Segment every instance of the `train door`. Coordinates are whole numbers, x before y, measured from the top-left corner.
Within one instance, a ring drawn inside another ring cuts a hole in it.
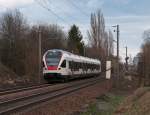
[[[68,76],[71,76],[72,74],[71,70],[69,66],[69,62],[70,61],[66,60],[66,71]]]
[[[67,70],[66,66],[67,68],[66,61],[67,60],[63,60],[63,63],[62,61],[60,68],[61,66],[61,71],[62,75],[67,75],[67,73],[66,68]]]
[[[86,73],[85,68],[85,63],[82,63],[82,76],[84,77]]]
[[[68,61],[68,72],[70,76],[73,76],[73,72],[74,74],[73,69],[73,63],[72,62],[74,61]]]

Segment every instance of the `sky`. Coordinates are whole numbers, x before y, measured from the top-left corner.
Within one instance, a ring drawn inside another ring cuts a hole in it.
[[[44,23],[47,24],[57,24],[62,27],[63,30],[67,32],[72,24],[76,24],[78,26],[82,33],[84,38],[84,41],[87,42],[87,30],[89,30],[90,26],[90,14],[96,12],[99,8],[103,12],[105,20],[106,31],[115,29],[112,26],[119,24],[120,28],[120,54],[123,59],[124,59],[125,55],[125,46],[129,47],[128,48],[128,55],[133,57],[134,56],[139,52],[143,41],[142,36],[143,32],[148,29],[150,29],[150,0],[0,0],[0,14],[2,14],[8,9],[18,9],[22,12],[24,16],[31,25],[34,24]],[[41,4],[50,9],[49,11],[40,6],[36,1],[41,1]],[[114,32],[113,31],[114,39],[116,39],[116,33]],[[116,46],[116,44],[113,45]]]

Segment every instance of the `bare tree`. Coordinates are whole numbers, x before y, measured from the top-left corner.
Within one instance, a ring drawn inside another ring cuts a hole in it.
[[[103,64],[105,64],[106,57],[107,57],[113,54],[113,36],[111,32],[109,30],[108,34],[105,30],[105,22],[103,14],[100,10],[99,9],[97,13],[92,13],[91,16],[91,27],[89,31],[88,32],[89,43],[91,47],[91,51],[92,51],[91,53],[92,57],[101,59]]]
[[[139,59],[138,70],[140,77],[144,78],[143,79],[143,82],[139,82],[143,85],[143,84],[146,85],[150,85],[150,30],[148,30],[144,32],[143,36],[144,42],[141,48],[140,58]]]
[[[47,25],[49,26],[44,25],[40,25],[40,29],[42,34],[42,46],[43,52],[44,52],[49,49],[67,49],[67,39],[65,34],[62,29],[62,28],[57,25]]]
[[[108,36],[109,42],[108,40],[109,44],[109,47],[108,52],[109,50],[109,55],[113,55],[114,51],[114,44],[113,46],[114,41],[112,40],[114,40],[112,32],[109,30]]]
[[[10,10],[6,12],[0,17],[0,58],[3,64],[20,76],[24,76],[19,78],[30,81],[37,81],[38,65],[38,53],[39,45],[38,47],[39,39],[39,28],[40,28],[42,40],[41,39],[42,51],[42,56],[47,50],[52,49],[67,49],[67,39],[66,35],[60,26],[56,25],[47,25],[41,24],[39,25],[29,26],[21,13],[17,10],[13,10],[13,11]]]
[[[94,46],[96,48],[101,48],[104,41],[105,31],[105,24],[103,15],[101,11],[99,10],[97,13],[97,15],[94,13],[91,14],[91,28],[89,32],[88,30],[88,36],[92,46]]]
[[[24,44],[23,40],[25,36],[25,33],[27,26],[25,19],[24,19],[22,14],[17,10],[13,10],[15,11],[8,11],[2,15],[0,22],[0,26],[1,36],[3,40],[4,45],[3,43],[2,55],[1,59],[4,64],[10,68],[15,72],[20,75],[24,74],[24,65],[23,67],[24,59]],[[23,69],[18,69],[21,68]]]
[[[28,37],[26,40],[26,70],[26,74],[31,77],[30,80],[37,80],[38,68],[38,47],[39,31],[39,27],[40,29],[42,41],[42,56],[45,52],[46,51],[52,49],[66,49],[67,45],[66,36],[62,29],[59,26],[55,25],[46,25],[42,24],[40,25],[36,25],[32,26],[29,32]]]

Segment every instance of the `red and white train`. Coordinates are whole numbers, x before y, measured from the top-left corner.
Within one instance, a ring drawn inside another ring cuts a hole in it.
[[[58,49],[51,49],[53,50],[49,50],[44,54],[43,59],[43,74],[45,79],[49,81],[49,80],[58,79],[56,80],[60,79],[64,81],[65,81],[71,78],[81,77],[94,76],[99,75],[101,71],[101,62],[99,60],[86,57],[76,55],[69,52]]]

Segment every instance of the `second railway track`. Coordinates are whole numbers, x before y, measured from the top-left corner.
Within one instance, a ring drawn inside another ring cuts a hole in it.
[[[6,90],[0,92],[0,96],[3,95],[15,93],[23,91],[35,89],[40,88],[42,88],[53,85],[51,84],[42,84],[38,85],[35,85],[21,88],[18,88]]]
[[[99,78],[90,79],[82,81],[75,83],[73,83],[69,85],[49,91],[40,92],[36,94],[33,94],[29,96],[19,97],[14,99],[6,100],[2,102],[0,102],[0,114],[7,114],[7,115],[9,114],[17,111],[28,107],[31,106],[38,104],[42,102],[50,101],[54,99],[56,99],[62,96],[64,96],[71,93],[81,89],[84,88],[88,87],[97,83],[104,80],[102,80],[102,79],[98,77]]]

